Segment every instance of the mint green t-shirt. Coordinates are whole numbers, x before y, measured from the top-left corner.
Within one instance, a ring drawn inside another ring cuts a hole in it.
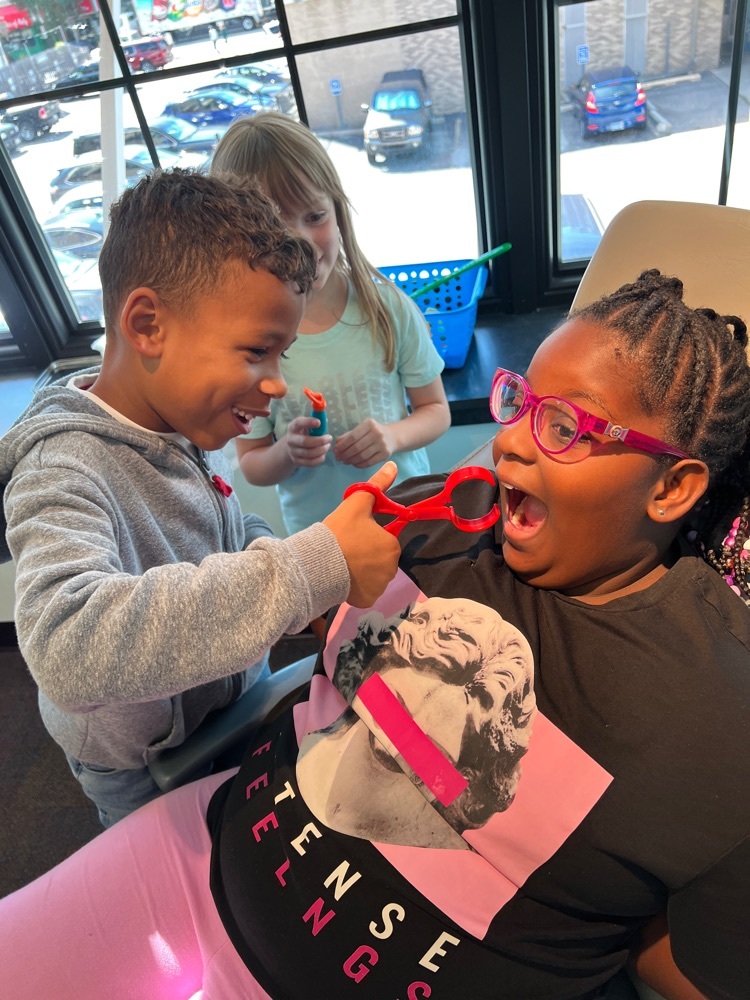
[[[393,423],[408,415],[405,389],[422,387],[433,381],[443,370],[444,362],[431,342],[429,330],[421,312],[406,295],[389,285],[377,284],[378,289],[394,317],[396,360],[393,372],[385,372],[383,348],[374,339],[370,326],[359,307],[351,287],[345,311],[337,324],[329,330],[313,335],[300,335],[281,362],[281,371],[288,384],[288,393],[283,399],[272,401],[270,418],[255,418],[247,438],[258,439],[273,433],[277,439],[285,434],[289,423],[295,416],[311,414],[311,405],[304,393],[305,385],[326,398],[328,431],[335,439],[370,416],[380,423]],[[297,467],[291,476],[276,487],[286,528],[290,534],[323,519],[340,503],[345,489],[352,483],[366,480],[382,462],[370,468],[360,469],[337,462],[330,450],[323,464],[313,468]],[[430,472],[426,449],[420,448],[392,455],[399,468],[398,481]]]

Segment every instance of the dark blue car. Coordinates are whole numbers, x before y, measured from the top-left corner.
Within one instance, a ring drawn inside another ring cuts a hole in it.
[[[586,73],[577,84],[568,88],[574,111],[579,118],[581,135],[585,138],[600,133],[620,131],[635,127],[644,128],[646,124],[646,96],[634,72],[627,65],[599,70],[593,70]]]
[[[230,122],[239,117],[254,114],[264,108],[261,102],[253,96],[241,94],[224,89],[217,88],[187,95],[184,99],[167,105],[161,115],[177,117],[195,124],[213,125]]]

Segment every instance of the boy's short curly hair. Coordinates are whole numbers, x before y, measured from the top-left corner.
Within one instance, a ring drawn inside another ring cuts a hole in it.
[[[168,171],[155,170],[125,192],[111,207],[109,229],[98,259],[106,327],[115,326],[123,303],[132,290],[142,285],[154,289],[172,309],[185,309],[197,295],[208,295],[220,281],[225,263],[234,260],[245,261],[251,269],[262,268],[283,281],[295,284],[301,293],[309,290],[316,276],[317,256],[311,242],[286,230],[273,205],[252,181],[229,173],[208,176],[195,171],[176,168]]]

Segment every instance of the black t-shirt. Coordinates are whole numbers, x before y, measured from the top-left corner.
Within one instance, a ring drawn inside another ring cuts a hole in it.
[[[597,606],[523,584],[503,565],[499,528],[469,535],[441,521],[404,530],[401,573],[373,610],[342,607],[332,619],[315,678],[299,704],[256,734],[237,777],[216,794],[209,815],[214,837],[211,890],[230,937],[250,970],[274,1000],[352,996],[360,1000],[566,1000],[598,997],[624,962],[635,933],[649,917],[667,907],[673,953],[684,973],[712,1000],[738,1000],[749,995],[750,801],[750,611],[703,560],[686,550],[667,573],[647,590]],[[439,477],[411,481],[398,498],[407,503],[438,491]],[[475,486],[476,513],[486,510],[493,488]]]

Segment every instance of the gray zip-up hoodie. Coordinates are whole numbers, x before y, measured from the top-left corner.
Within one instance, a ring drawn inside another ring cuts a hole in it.
[[[181,743],[211,710],[228,705],[249,686],[267,649],[284,633],[296,631],[348,595],[350,573],[334,535],[320,522],[287,539],[276,539],[262,518],[242,515],[236,495],[225,497],[212,481],[214,474],[229,482],[231,469],[222,452],[204,453],[196,461],[175,442],[121,423],[76,389],[55,383],[42,389],[0,442],[0,486],[4,487],[3,555],[16,561],[16,625],[21,650],[40,691],[40,710],[47,729],[64,750],[86,763],[117,768],[142,767],[156,751]]]

